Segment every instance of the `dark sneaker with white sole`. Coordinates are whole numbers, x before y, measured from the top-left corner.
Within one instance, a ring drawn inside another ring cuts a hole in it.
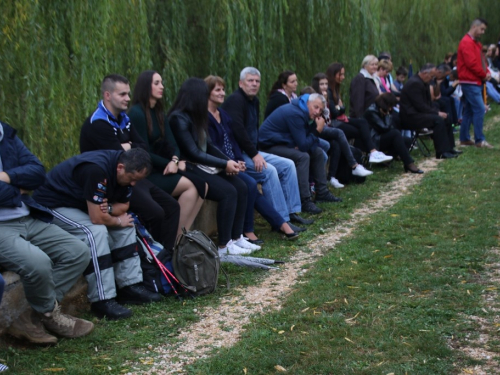
[[[99,318],[103,318],[105,317],[110,320],[115,320],[124,319],[132,316],[132,311],[124,306],[120,305],[115,299],[104,300],[91,303],[91,311]]]
[[[161,301],[161,295],[157,293],[152,292],[145,288],[143,284],[139,283],[120,288],[117,292],[118,295],[117,300],[120,304],[131,304],[135,305],[144,304]]]

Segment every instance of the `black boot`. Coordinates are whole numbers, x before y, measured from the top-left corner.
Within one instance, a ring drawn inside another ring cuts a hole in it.
[[[116,302],[115,298],[111,299],[94,302],[91,305],[91,311],[99,318],[105,317],[110,320],[117,320],[127,318],[132,315],[132,311]]]
[[[161,295],[157,293],[152,292],[145,288],[145,286],[141,283],[136,284],[124,287],[118,290],[117,294],[118,294],[117,300],[122,304],[133,304],[137,305],[140,304],[144,304],[154,302],[159,302],[161,299]]]

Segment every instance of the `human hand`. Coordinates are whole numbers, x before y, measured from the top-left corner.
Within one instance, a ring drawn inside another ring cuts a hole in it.
[[[1,173],[0,171],[0,181],[2,181],[8,184],[12,183],[11,182],[10,177],[6,172],[2,171]]]
[[[444,119],[446,119],[448,116],[448,114],[444,112],[439,111],[438,115]]]
[[[254,163],[254,169],[258,172],[262,172],[263,168],[266,168],[267,170],[267,164],[265,160],[262,156],[262,155],[258,153],[258,154],[253,157],[252,159]]]
[[[324,118],[321,116],[320,116],[315,119],[316,125],[316,129],[320,134],[323,131],[325,124],[326,123]]]
[[[178,170],[183,171],[187,170],[186,169],[186,162],[184,161],[179,161],[178,164]]]
[[[238,161],[239,166],[239,170],[242,172],[245,172],[246,170],[246,163],[243,161]]]
[[[104,198],[102,203],[99,206],[102,213],[107,214],[109,213],[108,208],[109,207],[108,200],[107,198]]]
[[[122,148],[126,151],[130,150],[131,148],[131,143],[129,142],[125,142],[127,143],[121,143]]]
[[[489,81],[491,78],[491,73],[487,72],[489,73],[486,74],[485,81]]]
[[[232,160],[228,160],[227,163],[225,170],[227,175],[231,176],[233,175],[237,175],[239,172],[239,164],[236,162]]]
[[[178,165],[172,161],[170,161],[165,168],[163,174],[164,175],[174,174],[177,173],[178,169]]]
[[[119,226],[122,227],[133,227],[134,225],[134,220],[130,214],[126,213],[122,214],[123,215],[118,216],[119,222]]]

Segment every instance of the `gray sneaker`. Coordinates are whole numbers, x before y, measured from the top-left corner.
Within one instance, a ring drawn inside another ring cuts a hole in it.
[[[40,344],[56,344],[58,339],[46,332],[42,323],[40,314],[36,312],[30,307],[15,320],[8,329],[7,333],[19,339],[25,339],[33,343]]]
[[[60,336],[68,338],[75,338],[87,335],[94,329],[94,324],[88,321],[70,316],[61,312],[60,306],[56,301],[54,309],[51,313],[42,314],[42,322],[46,329]]]

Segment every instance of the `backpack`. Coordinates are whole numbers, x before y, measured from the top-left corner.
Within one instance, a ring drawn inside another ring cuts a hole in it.
[[[208,294],[214,291],[217,285],[220,268],[220,260],[218,250],[216,246],[210,238],[202,231],[196,230],[188,232],[183,228],[183,233],[179,235],[174,248],[172,263],[175,275],[181,284],[190,291],[193,296]]]

